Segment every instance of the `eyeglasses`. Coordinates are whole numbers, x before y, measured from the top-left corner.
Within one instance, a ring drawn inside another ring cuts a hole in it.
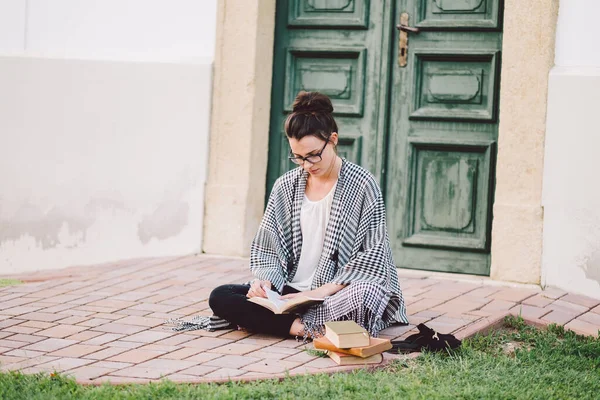
[[[306,157],[298,156],[293,155],[293,154],[290,149],[290,153],[288,158],[294,163],[300,165],[302,165],[307,161],[312,164],[316,164],[322,160],[322,154],[324,151],[329,141],[326,141],[325,144],[322,149],[318,153],[310,155]]]

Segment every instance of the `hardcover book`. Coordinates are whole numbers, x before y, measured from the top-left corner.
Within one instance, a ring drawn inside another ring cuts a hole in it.
[[[381,363],[383,359],[383,355],[381,353],[377,354],[364,358],[337,352],[329,351],[328,352],[329,357],[333,360],[339,365],[359,365],[376,364]]]
[[[366,330],[353,321],[333,321],[325,323],[325,337],[335,346],[341,349],[344,349],[356,347],[365,347],[370,345],[370,336]]]
[[[253,297],[248,299],[248,301],[258,304],[270,310],[276,314],[286,314],[291,313],[299,309],[318,303],[323,302],[324,298],[317,298],[305,296],[298,296],[291,299],[281,299],[281,296],[276,292],[266,288],[264,289],[267,294],[267,298],[259,297]]]
[[[357,357],[366,358],[373,355],[381,353],[392,348],[392,345],[389,339],[370,338],[370,342],[368,346],[362,347],[357,347],[345,349],[338,348],[325,337],[321,337],[313,340],[314,349],[327,350],[339,353],[352,355]]]

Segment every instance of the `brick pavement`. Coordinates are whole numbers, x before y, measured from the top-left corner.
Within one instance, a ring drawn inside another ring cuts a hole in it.
[[[86,267],[75,267],[14,277],[26,280],[25,284],[0,288],[0,367],[1,371],[20,370],[26,373],[59,371],[74,377],[81,383],[96,384],[108,381],[115,383],[142,383],[166,378],[178,382],[197,382],[258,379],[300,374],[345,371],[355,367],[338,367],[331,359],[312,356],[305,349],[312,347],[296,341],[234,330],[175,332],[163,324],[166,318],[211,314],[207,299],[212,288],[223,283],[242,283],[250,278],[246,260],[205,256],[188,256],[167,258],[137,259]],[[567,293],[555,288],[544,290],[531,286],[507,286],[484,279],[432,274],[401,270],[399,274],[411,325],[391,327],[382,332],[382,336],[392,339],[403,338],[414,332],[416,324],[423,323],[443,333],[453,332],[461,338],[494,326],[508,313],[520,315],[538,325],[557,323],[580,334],[596,335],[600,326],[600,300]],[[386,354],[384,363],[398,356]]]

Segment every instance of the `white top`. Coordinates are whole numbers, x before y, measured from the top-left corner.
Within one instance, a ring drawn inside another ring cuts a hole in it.
[[[330,215],[335,189],[337,185],[337,180],[329,193],[322,199],[318,201],[311,201],[305,194],[301,209],[300,218],[300,224],[302,235],[302,245],[300,258],[297,270],[293,280],[288,285],[300,291],[310,290],[313,278],[315,274],[322,252],[326,230]]]

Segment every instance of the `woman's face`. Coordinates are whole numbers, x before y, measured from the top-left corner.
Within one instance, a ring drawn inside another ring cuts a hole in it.
[[[331,134],[330,139],[326,146],[324,140],[316,136],[310,135],[298,140],[294,138],[289,138],[289,142],[293,156],[298,156],[307,157],[318,154],[323,149],[321,156],[322,160],[313,164],[306,160],[301,166],[312,176],[319,177],[323,176],[329,172],[337,156],[334,150],[334,145],[337,145],[338,139],[338,134],[335,132]]]

